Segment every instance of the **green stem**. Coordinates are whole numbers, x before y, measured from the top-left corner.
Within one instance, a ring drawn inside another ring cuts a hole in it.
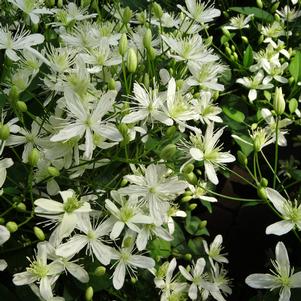
[[[279,122],[279,118],[280,117],[276,116],[276,127],[275,132],[276,136],[275,147],[275,154],[274,169],[273,186],[274,190],[276,186],[277,171],[278,165],[278,135],[279,137],[278,132]]]

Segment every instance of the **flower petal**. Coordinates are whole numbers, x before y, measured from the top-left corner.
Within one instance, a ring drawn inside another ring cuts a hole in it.
[[[294,227],[294,223],[290,221],[284,220],[277,222],[270,225],[266,228],[266,234],[272,234],[280,236],[287,233],[293,229]]]
[[[250,274],[245,280],[246,284],[253,288],[262,288],[266,289],[278,287],[281,285],[278,280],[277,277],[269,274]]]

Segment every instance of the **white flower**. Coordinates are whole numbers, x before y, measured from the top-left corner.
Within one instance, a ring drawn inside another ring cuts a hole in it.
[[[63,200],[63,203],[58,202],[50,199],[41,198],[37,199],[34,203],[36,207],[35,210],[36,215],[48,218],[48,219],[53,220],[59,224],[56,230],[52,232],[52,239],[55,241],[61,241],[61,239],[69,235],[73,231],[76,226],[78,222],[78,215],[82,213],[88,213],[91,211],[90,204],[86,200],[87,198],[82,197],[80,200],[76,197],[75,192],[70,189],[65,191],[60,191],[60,194]],[[56,243],[53,244],[56,245]]]
[[[214,262],[215,261],[221,263],[228,263],[228,259],[224,256],[226,254],[221,254],[222,249],[223,249],[222,245],[223,239],[222,235],[217,235],[214,239],[213,241],[208,248],[208,244],[204,239],[203,242],[204,248],[206,253],[208,254],[210,262],[213,268],[215,267]]]
[[[53,296],[52,289],[51,287],[55,282],[62,271],[62,268],[57,266],[58,265],[54,262],[47,264],[47,242],[37,244],[37,250],[36,259],[31,262],[29,267],[27,268],[25,272],[14,274],[13,283],[18,286],[19,285],[31,284],[38,281],[39,283],[39,292],[43,299],[50,300]]]
[[[6,169],[10,167],[14,164],[13,160],[10,158],[0,159],[0,188],[2,187],[6,179],[7,172]],[[1,246],[1,241],[0,244]]]
[[[87,251],[88,249],[90,255],[94,254],[97,259],[103,264],[106,265],[110,263],[111,259],[112,251],[111,247],[104,244],[102,237],[108,235],[112,228],[113,224],[112,219],[108,219],[101,223],[96,226],[92,227],[89,215],[84,214],[78,216],[79,219],[77,228],[78,228],[85,234],[76,234],[69,240],[65,243],[59,246],[56,250],[56,254],[59,256],[68,257],[74,255],[87,246]]]
[[[153,125],[154,121],[158,121],[167,125],[171,126],[173,123],[172,119],[167,116],[163,111],[162,100],[158,94],[157,89],[152,90],[148,91],[143,87],[137,83],[134,83],[134,95],[132,98],[136,105],[136,107],[129,108],[131,112],[122,119],[122,123],[135,123],[138,121],[143,121],[144,124],[150,121]]]
[[[75,137],[81,137],[85,136],[85,151],[84,155],[86,159],[91,159],[93,154],[93,149],[95,143],[93,139],[95,139],[103,137],[117,142],[122,140],[122,136],[114,125],[101,119],[111,109],[116,96],[116,91],[110,91],[104,94],[96,104],[94,109],[86,108],[77,95],[68,89],[65,93],[66,103],[69,115],[72,117],[73,121],[66,121],[66,126],[50,138],[50,141],[56,142],[61,141],[67,141]]]
[[[156,262],[152,258],[145,256],[141,255],[133,254],[133,243],[129,246],[125,246],[117,250],[115,248],[112,253],[112,259],[116,260],[114,273],[113,274],[113,284],[114,288],[118,290],[121,289],[124,283],[126,271],[130,273],[135,274],[137,268],[150,269],[154,268]],[[129,239],[134,239],[130,236],[125,236],[123,244]]]
[[[17,61],[21,58],[16,54],[16,50],[20,50],[25,49],[31,51],[35,50],[30,47],[36,45],[43,43],[44,39],[44,36],[40,34],[29,34],[29,31],[18,29],[14,35],[15,36],[12,36],[12,32],[10,31],[6,28],[1,28],[0,26],[0,49],[5,49],[5,54],[13,61]]]
[[[111,191],[111,197],[122,207],[118,208],[111,200],[107,199],[105,202],[105,206],[108,211],[113,215],[116,220],[113,224],[110,230],[110,239],[114,240],[119,237],[121,233],[125,226],[132,230],[136,232],[140,232],[140,228],[135,224],[150,224],[154,221],[152,218],[144,214],[140,207],[141,207],[141,203],[139,204],[137,196],[133,195],[128,198],[128,200],[121,196],[118,191]]]
[[[33,0],[29,1],[23,0],[7,0],[11,3],[16,6],[20,9],[26,14],[29,15],[30,18],[33,24],[38,24],[40,20],[40,19],[39,15],[44,14],[52,14],[52,11],[46,8],[47,7],[42,7],[40,8],[39,0]]]
[[[285,234],[292,230],[296,227],[299,230],[301,230],[301,205],[298,205],[297,200],[293,203],[289,200],[287,200],[283,197],[275,190],[271,188],[266,188],[265,190],[268,198],[279,213],[280,213],[283,220],[275,223],[271,225],[266,228],[266,234],[270,234],[281,235]]]
[[[183,266],[179,266],[179,269],[184,278],[191,282],[192,282],[189,288],[188,294],[189,296],[192,300],[196,300],[198,295],[198,289],[201,293],[202,290],[209,292],[209,293],[218,291],[218,289],[214,284],[209,282],[207,273],[204,272],[204,267],[205,269],[206,262],[204,258],[199,258],[192,269],[189,273]]]
[[[162,293],[161,292],[161,296],[160,300],[163,301],[169,301],[173,295],[176,295],[186,290],[187,285],[184,283],[178,282],[175,275],[173,278],[173,274],[177,266],[177,262],[175,258],[173,258],[168,264],[168,265],[165,264],[160,267],[158,272],[154,280],[156,287],[160,289]]]
[[[212,49],[208,49],[206,44],[204,44],[201,36],[197,34],[191,37],[185,38],[174,38],[165,36],[161,36],[163,40],[170,48],[170,52],[169,56],[173,58],[177,61],[187,61],[201,64],[213,62],[219,59],[217,56],[212,54]],[[177,54],[171,54],[175,52]]]
[[[213,8],[213,4],[207,3],[202,3],[201,1],[193,0],[185,0],[185,5],[186,3],[187,10],[183,7],[181,5],[177,5],[189,18],[193,19],[202,24],[205,23],[211,22],[215,18],[220,16],[221,12],[220,10]]]
[[[9,231],[5,226],[1,225],[0,226],[0,246],[4,244],[5,242],[9,240],[10,236],[10,232]],[[0,272],[6,269],[7,267],[7,263],[4,259],[0,259]]]
[[[210,123],[207,127],[206,132],[204,137],[200,133],[196,132],[195,135],[191,134],[190,138],[192,145],[189,151],[192,158],[197,161],[203,161],[205,168],[205,172],[209,179],[213,184],[217,185],[219,181],[216,174],[215,168],[224,164],[225,163],[229,163],[235,161],[235,157],[227,152],[221,152],[221,146],[217,146],[218,141],[223,133],[224,128],[222,128],[215,133],[214,132],[214,124]]]
[[[292,8],[292,9],[287,5],[286,5],[279,11],[280,10],[276,10],[277,14],[282,17],[285,21],[289,22],[293,22],[295,19],[300,17],[301,15],[301,11],[296,9],[297,8]]]
[[[149,209],[150,214],[154,219],[155,225],[161,225],[168,210],[170,205],[169,205],[168,201],[174,200],[177,196],[184,192],[187,186],[186,182],[179,180],[177,176],[172,176],[167,168],[162,164],[154,165],[156,164],[150,164],[143,173],[124,176],[132,184],[127,187],[119,189],[120,193],[128,195],[135,195],[142,197]]]
[[[227,25],[223,27],[229,30],[240,30],[244,28],[249,28],[249,23],[253,16],[253,14],[251,14],[246,17],[244,16],[246,15],[239,14],[239,15],[230,19],[230,25]]]
[[[294,275],[294,270],[290,266],[290,264],[287,251],[285,246],[282,242],[278,242],[275,250],[276,260],[272,261],[275,271],[271,271],[273,274],[252,274],[248,276],[245,280],[246,284],[253,288],[266,289],[272,289],[280,288],[279,297],[279,301],[290,301],[291,294],[290,289],[293,288],[301,287],[301,272],[295,273]]]

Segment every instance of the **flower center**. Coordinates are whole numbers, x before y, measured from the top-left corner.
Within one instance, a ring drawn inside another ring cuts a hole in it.
[[[42,278],[47,276],[48,271],[48,267],[38,260],[33,262],[29,265],[31,266],[27,268],[27,271],[33,274],[39,278]]]
[[[72,197],[68,198],[64,205],[64,211],[68,213],[72,213],[72,212],[81,207],[81,205],[79,201],[78,201],[76,197]]]

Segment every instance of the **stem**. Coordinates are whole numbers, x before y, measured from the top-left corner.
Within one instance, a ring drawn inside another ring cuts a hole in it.
[[[274,170],[273,185],[274,190],[276,186],[277,169],[278,165],[278,135],[279,119],[277,115],[276,117],[276,127],[275,132],[276,136],[275,147],[275,155]]]

